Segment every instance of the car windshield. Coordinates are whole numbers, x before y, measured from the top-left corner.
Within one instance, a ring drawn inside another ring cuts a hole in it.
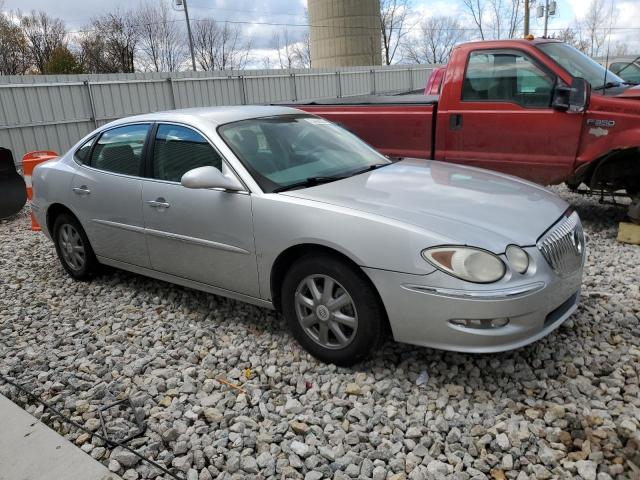
[[[548,55],[559,64],[574,77],[580,77],[588,81],[593,89],[599,90],[603,89],[605,82],[605,71],[606,73],[606,84],[618,85],[624,83],[624,80],[612,72],[607,70],[595,61],[572,46],[565,43],[556,42],[538,44],[538,48]]]
[[[294,114],[245,120],[223,125],[218,130],[223,139],[250,172],[256,181],[265,192],[281,191],[290,188],[310,186],[323,182],[336,180],[369,170],[392,162],[354,135],[335,124],[320,118],[303,114]]]

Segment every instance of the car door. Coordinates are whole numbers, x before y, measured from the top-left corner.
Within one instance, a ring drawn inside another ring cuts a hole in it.
[[[439,127],[447,129],[445,160],[480,166],[524,177],[544,184],[553,182],[565,177],[572,171],[578,148],[583,116],[555,110],[550,107],[557,78],[523,51],[511,50],[477,50],[470,53],[460,92],[451,92],[460,100],[452,102],[452,110],[438,112],[438,116],[443,116]]]
[[[76,160],[80,165],[71,181],[72,199],[72,206],[87,234],[97,256],[144,267],[150,266],[145,236],[141,201],[142,195],[141,175],[143,170],[146,138],[151,126],[149,123],[119,126],[105,131],[97,138],[91,139],[76,152]]]
[[[203,166],[213,166],[228,174],[227,166],[218,152],[203,135],[192,128],[183,125],[163,123],[157,125],[153,134],[153,145],[150,154],[149,178],[143,181],[143,207],[145,228],[152,268],[159,271],[251,296],[259,297],[255,250],[252,221],[251,198],[247,192],[233,192],[216,189],[189,189],[180,184],[181,175],[192,169]]]

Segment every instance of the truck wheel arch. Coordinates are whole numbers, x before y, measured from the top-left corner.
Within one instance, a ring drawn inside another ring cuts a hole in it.
[[[581,183],[585,183],[591,190],[600,190],[613,191],[623,189],[629,189],[635,185],[640,185],[640,146],[613,149],[577,169],[575,173],[566,183],[573,187],[577,187]]]

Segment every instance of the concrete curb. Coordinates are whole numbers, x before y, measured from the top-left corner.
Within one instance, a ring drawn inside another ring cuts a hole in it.
[[[0,394],[0,480],[47,480],[54,479],[77,480],[121,480],[121,478],[111,472],[103,465],[85,453],[34,417]]]

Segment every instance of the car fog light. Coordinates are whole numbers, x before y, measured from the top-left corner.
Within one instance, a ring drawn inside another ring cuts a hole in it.
[[[516,245],[509,245],[506,250],[505,254],[509,263],[514,270],[523,275],[527,270],[529,266],[529,257],[526,251],[520,247]]]
[[[454,319],[448,320],[451,324],[468,328],[479,329],[487,329],[498,328],[506,326],[509,322],[509,318],[495,318],[493,319]]]

